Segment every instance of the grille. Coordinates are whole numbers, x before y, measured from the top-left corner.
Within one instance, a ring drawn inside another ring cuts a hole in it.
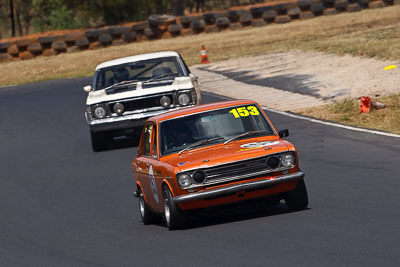
[[[156,107],[160,107],[161,109],[160,100],[161,96],[152,96],[154,97],[150,97],[132,100],[127,101],[123,101],[119,102],[124,105],[125,111],[133,111],[147,109]],[[116,103],[109,104],[110,111],[113,111],[113,105]],[[173,94],[166,94],[166,96],[169,96],[173,101]]]
[[[194,184],[188,187],[189,188],[218,184],[219,184],[235,180],[239,180],[250,179],[260,177],[267,175],[277,175],[275,173],[289,168],[281,165],[280,160],[281,156],[287,152],[276,154],[240,161],[203,169],[202,170],[206,173],[207,177],[205,182],[200,184]],[[276,168],[270,168],[267,164],[267,160],[272,157],[279,159],[279,163]],[[193,175],[194,169],[193,172],[189,171],[189,175]]]
[[[259,158],[255,159],[251,159],[239,162],[231,163],[222,166],[212,167],[206,170],[205,171],[207,175],[207,181],[219,180],[222,179],[224,180],[232,178],[245,176],[255,174],[262,172],[279,170],[281,166],[279,166],[273,170],[269,169],[266,162],[269,156]]]

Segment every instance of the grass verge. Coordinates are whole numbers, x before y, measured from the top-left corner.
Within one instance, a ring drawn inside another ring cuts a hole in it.
[[[76,77],[91,76],[96,65],[107,60],[136,54],[166,50],[175,50],[181,53],[189,65],[198,64],[200,60],[200,47],[202,43],[206,46],[208,57],[212,62],[238,57],[294,50],[319,51],[341,55],[346,53],[391,60],[400,61],[400,6],[391,6],[386,8],[366,10],[355,13],[344,13],[332,16],[325,16],[303,21],[296,21],[286,24],[275,24],[264,27],[244,29],[206,34],[134,43],[120,46],[48,57],[36,58],[31,60],[0,63],[0,85],[12,85],[44,80]]]
[[[323,106],[316,107],[297,112],[300,114],[326,120],[335,121],[344,124],[390,132],[396,134],[400,134],[400,94],[399,94],[378,98],[374,98],[371,100],[385,104],[385,108],[376,110],[372,109],[369,113],[360,113],[360,100],[350,99],[346,99],[339,102]]]

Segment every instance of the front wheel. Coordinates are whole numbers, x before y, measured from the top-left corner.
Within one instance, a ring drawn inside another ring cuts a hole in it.
[[[305,209],[308,205],[308,196],[306,187],[305,183],[303,179],[300,179],[297,184],[295,189],[287,193],[287,195],[285,199],[285,202],[288,207],[290,211],[297,211]]]
[[[173,230],[178,229],[184,226],[187,220],[187,212],[183,211],[174,203],[172,199],[172,195],[168,187],[164,185],[163,189],[164,209],[164,216],[167,228],[170,230]]]

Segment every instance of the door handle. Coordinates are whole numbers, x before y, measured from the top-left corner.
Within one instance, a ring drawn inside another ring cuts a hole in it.
[[[137,160],[137,164],[139,165],[140,164],[140,160]]]

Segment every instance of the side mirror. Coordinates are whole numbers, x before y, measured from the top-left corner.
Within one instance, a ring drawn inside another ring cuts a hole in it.
[[[84,91],[88,93],[92,91],[92,89],[91,85],[88,85],[83,87]]]
[[[279,131],[278,130],[278,134],[280,138],[283,138],[289,136],[289,130],[287,129]]]

